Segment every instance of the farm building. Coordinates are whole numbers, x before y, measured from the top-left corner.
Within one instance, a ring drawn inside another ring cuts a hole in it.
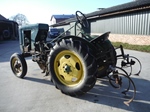
[[[11,21],[5,18],[4,16],[0,15],[0,40],[15,39],[19,38],[18,37],[18,25],[15,21]]]
[[[86,32],[92,35],[99,35],[108,31],[112,32],[111,33],[109,39],[114,42],[120,42],[132,44],[145,45],[150,45],[150,4],[150,0],[136,0],[138,1],[134,1],[127,3],[123,4],[107,8],[87,14],[86,15],[90,25],[90,29]],[[57,27],[62,27],[66,30],[71,27],[75,23],[76,19],[75,18],[73,19],[68,19],[64,21],[52,25],[50,26]],[[74,32],[72,29],[71,34],[75,33]]]
[[[52,15],[50,20],[51,24],[55,24],[63,21],[67,19],[74,18],[76,16],[72,14],[70,15],[66,15],[62,14],[64,15]]]

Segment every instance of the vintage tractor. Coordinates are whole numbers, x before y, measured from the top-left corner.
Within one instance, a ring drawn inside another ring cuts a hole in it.
[[[118,88],[118,86],[113,85],[113,81],[117,79],[117,80],[121,82],[121,78],[115,74],[118,73],[118,69],[116,72],[117,56],[115,49],[111,43],[108,38],[110,32],[105,33],[100,36],[91,36],[84,31],[89,28],[89,24],[87,19],[83,13],[79,11],[76,11],[76,20],[75,25],[70,28],[66,32],[73,28],[74,28],[74,35],[65,36],[62,34],[50,41],[47,41],[47,36],[49,28],[48,24],[36,24],[24,26],[19,29],[19,41],[22,54],[15,53],[11,56],[10,61],[11,68],[13,72],[17,77],[22,78],[26,75],[27,71],[27,65],[25,59],[27,57],[32,56],[32,60],[38,64],[45,74],[51,76],[51,80],[55,86],[57,88],[63,93],[68,95],[75,96],[81,95],[89,91],[95,85],[97,78],[101,78],[107,76],[110,80],[111,84]],[[131,83],[133,82],[127,73],[127,77]],[[108,74],[113,73],[115,78]],[[120,85],[123,83],[118,83],[116,84]],[[123,54],[119,56],[124,56]]]

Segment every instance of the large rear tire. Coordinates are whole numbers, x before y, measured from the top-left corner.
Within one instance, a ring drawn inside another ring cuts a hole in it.
[[[10,61],[10,65],[13,72],[15,76],[17,76],[19,78],[24,78],[25,74],[26,76],[27,70],[27,66],[26,62],[24,58],[21,54],[15,53],[11,56]]]
[[[94,57],[91,52],[90,48],[84,43],[78,40],[72,40],[72,38],[68,39],[63,39],[62,41],[55,43],[55,45],[51,51],[50,53],[49,62],[49,71],[51,75],[52,80],[55,86],[62,91],[62,93],[73,96],[78,96],[83,94],[90,90],[95,85],[96,79],[97,65]]]

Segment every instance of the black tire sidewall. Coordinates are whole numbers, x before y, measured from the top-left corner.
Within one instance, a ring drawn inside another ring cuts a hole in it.
[[[82,94],[82,92],[86,92],[87,91],[95,85],[96,79],[96,75],[93,75],[95,72],[96,74],[96,70],[94,69],[89,69],[88,71],[87,66],[88,66],[86,61],[84,60],[83,55],[83,54],[78,52],[77,48],[74,48],[70,46],[65,45],[67,46],[63,46],[55,48],[50,55],[49,60],[50,65],[49,66],[49,70],[51,74],[52,78],[53,81],[56,87],[60,89],[63,93],[71,95],[76,94]],[[58,53],[62,52],[63,51],[65,50],[69,50],[69,51],[74,53],[79,59],[81,61],[84,72],[83,73],[83,78],[81,82],[74,86],[67,86],[61,83],[57,77],[54,70],[54,62],[56,61],[54,61]],[[86,88],[85,86],[87,83],[90,84],[91,87]],[[89,80],[89,79],[90,75],[88,74],[92,74],[93,76],[90,76],[94,78],[90,78],[92,80]],[[96,68],[96,63],[95,66]],[[86,50],[85,51],[86,53]]]
[[[10,57],[10,63],[11,69],[15,76],[19,78],[24,78],[25,74],[26,76],[27,70],[27,66],[26,62],[24,58],[21,54],[15,53]],[[22,73],[19,75],[16,74],[13,68],[12,62],[14,58],[16,58],[21,62],[22,66]]]

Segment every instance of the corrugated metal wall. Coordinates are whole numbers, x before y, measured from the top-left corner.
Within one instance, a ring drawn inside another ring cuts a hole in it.
[[[111,31],[111,33],[116,34],[127,34],[144,35],[150,35],[150,10],[144,10],[146,11],[142,11],[126,14],[120,15],[107,17],[105,18],[94,20],[92,20],[90,21],[91,25],[91,33],[103,33],[109,31]]]

